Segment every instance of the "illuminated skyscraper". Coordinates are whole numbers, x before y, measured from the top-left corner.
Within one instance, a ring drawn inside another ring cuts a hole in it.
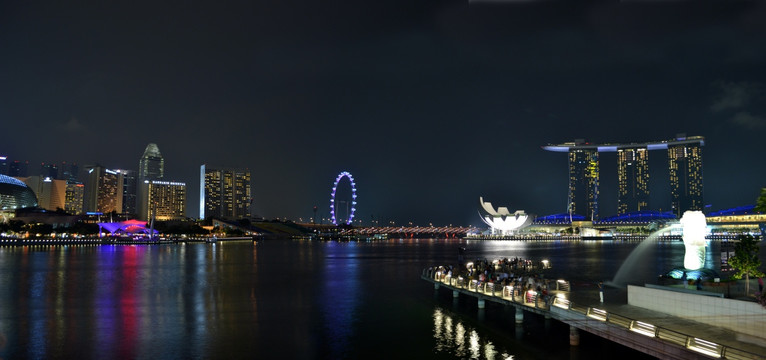
[[[71,214],[78,215],[83,213],[83,205],[84,191],[85,187],[82,183],[72,182],[67,182],[66,188],[65,203],[65,211]]]
[[[139,162],[139,178],[143,183],[143,180],[161,180],[164,176],[164,159],[161,154],[157,145],[153,143],[147,144],[147,146]]]
[[[677,144],[668,145],[668,153],[670,176],[670,182],[672,203],[671,208],[673,213],[680,218],[686,210],[703,210],[704,206],[703,201],[703,180],[702,157],[702,148],[705,140],[701,137],[690,137],[688,138],[679,136],[677,139]]]
[[[136,172],[137,171],[120,169],[121,170],[116,170],[121,173],[123,177],[123,196],[122,213],[124,214],[137,215],[137,185],[138,187]]]
[[[589,219],[598,219],[599,175],[599,152],[618,152],[618,213],[649,210],[649,179],[648,152],[656,150],[668,150],[672,202],[671,207],[673,213],[680,218],[685,210],[703,210],[702,146],[704,146],[704,138],[700,136],[690,137],[679,135],[675,139],[655,142],[622,144],[589,144],[582,140],[560,144],[543,146],[544,150],[556,152],[567,152],[569,156],[569,181],[568,212],[584,216]]]
[[[148,198],[146,194],[147,188],[146,180],[162,180],[164,176],[164,159],[161,154],[157,145],[153,143],[149,143],[139,161],[138,180],[138,187],[136,192],[137,198],[137,210],[139,220],[150,220],[143,217],[150,212],[147,203]]]
[[[618,162],[618,214],[624,214],[630,212],[649,210],[649,181],[648,150],[645,148],[621,148],[617,150]]]
[[[84,198],[84,203],[83,207],[85,212],[100,212],[105,214],[114,211],[118,213],[122,213],[123,185],[122,174],[116,171],[105,168],[99,165],[89,168]]]
[[[569,175],[568,208],[569,213],[582,215],[591,220],[598,218],[599,176],[599,158],[597,148],[572,148],[569,152]]]
[[[249,170],[245,169],[211,169],[202,164],[200,172],[200,219],[215,217],[225,219],[238,219],[251,217],[251,174]]]
[[[179,182],[172,182],[156,180],[145,180],[146,191],[145,193],[147,197],[145,200],[149,205],[147,209],[147,213],[139,214],[139,217],[143,219],[151,219],[153,211],[155,219],[160,221],[167,220],[181,219],[185,217],[186,197],[186,184]]]

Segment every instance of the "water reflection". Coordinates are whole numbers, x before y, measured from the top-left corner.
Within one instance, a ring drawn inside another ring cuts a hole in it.
[[[359,273],[358,244],[354,242],[344,243],[334,243],[327,243],[325,263],[323,268],[324,276],[324,290],[322,295],[324,323],[326,327],[330,350],[330,358],[342,358],[347,357],[347,352],[354,332],[359,292]]]
[[[459,358],[484,359],[504,359],[509,360],[515,357],[507,353],[496,350],[495,346],[491,341],[481,338],[477,329],[466,325],[458,319],[456,319],[439,308],[435,308],[433,315],[433,335],[436,340],[434,350],[438,353],[447,353],[452,354]]]
[[[0,357],[7,359],[42,358],[110,359],[265,358],[329,359],[344,358],[405,358],[488,359],[527,358],[568,359],[570,355],[566,334],[549,338],[537,336],[547,331],[530,320],[513,330],[513,313],[500,315],[490,307],[477,313],[472,301],[469,316],[459,317],[464,299],[456,299],[443,289],[435,292],[418,277],[423,267],[454,262],[463,240],[408,239],[354,243],[286,241],[203,244],[143,246],[0,246],[0,340]],[[554,266],[551,275],[560,274],[592,280],[613,273],[636,244],[484,241],[470,244],[468,257],[502,257],[549,258]],[[577,352],[598,358],[602,348],[581,346]],[[2,348],[2,336],[8,337],[6,348]],[[562,343],[562,347],[550,346],[555,341]],[[659,263],[666,257],[658,252]]]

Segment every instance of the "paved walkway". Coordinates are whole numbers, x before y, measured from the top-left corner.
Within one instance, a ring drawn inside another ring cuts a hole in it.
[[[608,312],[632,319],[652,324],[659,327],[718,343],[725,346],[746,351],[758,355],[766,360],[766,341],[760,345],[738,340],[736,332],[728,329],[698,322],[692,319],[673,316],[663,313],[629,305],[627,299],[627,289],[606,287],[604,304],[599,303],[599,297],[597,289],[577,290],[570,292],[570,301],[582,306],[601,308]]]

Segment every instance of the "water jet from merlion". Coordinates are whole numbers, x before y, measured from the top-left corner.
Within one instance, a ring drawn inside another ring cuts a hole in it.
[[[654,232],[641,242],[628,256],[618,270],[612,280],[606,283],[611,286],[624,287],[628,283],[646,279],[641,279],[638,275],[640,266],[648,261],[646,254],[662,235],[667,235],[680,228],[685,249],[683,261],[683,269],[679,266],[671,270],[668,274],[677,279],[687,272],[690,277],[693,271],[696,277],[702,272],[705,277],[710,277],[710,271],[703,269],[705,262],[705,254],[707,226],[704,214],[700,211],[685,211],[678,224],[669,226]]]

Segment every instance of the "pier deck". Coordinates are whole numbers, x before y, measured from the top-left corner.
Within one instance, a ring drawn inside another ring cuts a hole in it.
[[[508,287],[497,288],[466,281],[448,278],[440,274],[432,273],[425,269],[420,278],[434,284],[435,289],[446,288],[453,291],[453,296],[464,295],[478,299],[480,308],[488,301],[517,307],[516,322],[524,318],[519,315],[524,312],[530,312],[552,318],[570,325],[570,342],[574,337],[580,340],[576,330],[582,330],[656,357],[667,359],[703,359],[720,358],[737,360],[742,359],[766,359],[766,346],[740,340],[742,335],[721,327],[712,326],[694,321],[634,306],[627,305],[627,291],[617,289],[609,289],[604,303],[599,303],[597,290],[581,291],[570,291],[568,284],[562,286],[565,290],[551,290],[548,302],[537,296],[510,296],[513,290]]]

